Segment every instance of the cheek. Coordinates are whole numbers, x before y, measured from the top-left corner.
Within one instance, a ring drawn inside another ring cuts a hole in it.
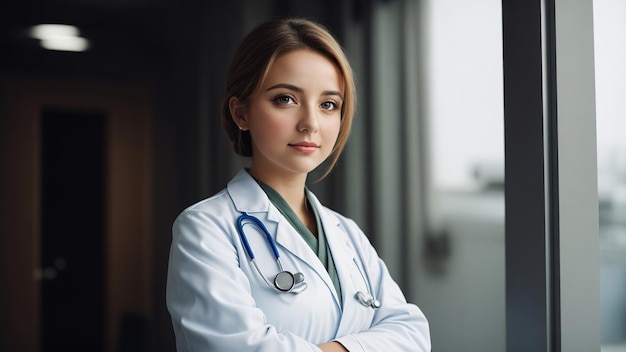
[[[263,126],[262,128],[271,132],[273,130],[278,132],[293,127],[290,123],[290,119],[288,115],[284,114],[275,113],[273,114],[269,114],[264,118],[262,122]]]
[[[252,135],[257,137],[257,139],[270,140],[276,140],[278,136],[282,135],[290,128],[288,116],[285,116],[278,111],[265,108],[261,108],[257,109],[251,110],[250,119],[250,127]]]
[[[335,140],[338,138],[339,133],[341,125],[341,121],[339,117],[338,119],[334,119],[330,121],[329,122],[325,129],[326,134],[327,138],[331,138]]]
[[[275,138],[279,136],[283,135],[290,131],[292,127],[288,122],[288,116],[280,116],[276,114],[270,114],[258,120],[256,128],[258,132],[267,135],[271,138]]]

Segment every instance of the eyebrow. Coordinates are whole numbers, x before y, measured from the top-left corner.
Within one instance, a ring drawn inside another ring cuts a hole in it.
[[[270,91],[276,89],[283,88],[291,90],[299,93],[303,93],[303,89],[294,85],[282,83],[281,83],[274,85],[266,89],[266,91]],[[340,92],[336,91],[328,90],[330,91],[325,91],[320,95],[325,96],[337,96],[343,99],[343,98]]]

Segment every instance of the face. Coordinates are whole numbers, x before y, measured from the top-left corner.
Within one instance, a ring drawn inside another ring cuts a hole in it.
[[[278,58],[271,67],[263,84],[253,95],[248,105],[243,107],[235,98],[231,98],[231,111],[238,111],[232,115],[238,125],[250,131],[253,148],[251,169],[257,177],[271,176],[305,175],[321,164],[331,153],[338,136],[341,120],[341,111],[343,93],[341,76],[335,65],[325,57],[312,51],[303,49],[288,53]]]

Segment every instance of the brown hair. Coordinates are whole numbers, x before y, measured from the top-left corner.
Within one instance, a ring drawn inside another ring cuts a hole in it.
[[[332,170],[346,144],[350,130],[356,106],[356,92],[352,70],[343,50],[336,40],[325,27],[313,21],[306,19],[296,19],[292,18],[268,21],[257,26],[244,38],[235,53],[228,70],[226,81],[226,91],[222,106],[222,123],[233,144],[236,153],[247,157],[252,155],[252,145],[249,131],[241,131],[231,117],[229,106],[229,98],[235,97],[246,106],[249,102],[250,98],[263,83],[274,61],[281,56],[298,49],[308,49],[320,54],[327,58],[336,65],[342,76],[344,93],[343,102],[341,109],[341,122],[339,134],[331,155],[331,160],[322,178]]]

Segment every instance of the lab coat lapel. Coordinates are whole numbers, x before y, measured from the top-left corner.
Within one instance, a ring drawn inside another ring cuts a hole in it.
[[[347,334],[352,330],[351,326],[355,323],[351,321],[354,317],[354,290],[351,284],[353,280],[351,275],[355,253],[347,242],[348,238],[347,234],[338,224],[335,219],[335,226],[328,226],[326,233],[327,239],[336,268],[342,292],[342,314],[338,326],[336,336],[342,336]]]
[[[322,224],[331,253],[337,269],[340,281],[343,282],[349,279],[341,276],[350,273],[355,253],[348,244],[348,235],[340,225],[340,223],[336,216],[322,206],[318,199],[314,195],[310,194],[310,199],[312,200],[313,204],[319,211]]]
[[[347,234],[335,223],[330,226],[326,226],[326,236],[333,260],[337,271],[340,284],[343,295],[343,300],[345,303],[346,297],[349,293],[349,286],[347,283],[351,282],[350,274],[353,263],[354,253],[352,249],[347,244]]]
[[[351,282],[350,274],[355,253],[348,244],[348,238],[347,234],[340,225],[339,221],[334,214],[322,206],[315,196],[311,194],[310,198],[314,205],[319,211],[322,224],[324,228],[325,234],[338,275],[344,302],[346,301],[346,295],[350,294],[350,287],[347,283]],[[344,303],[339,306],[344,306]]]
[[[368,315],[373,314],[370,310],[364,307],[354,298],[355,292],[352,275],[356,274],[355,261],[356,253],[354,248],[350,245],[348,233],[340,224],[338,218],[331,212],[327,210],[321,210],[321,215],[325,228],[327,241],[331,251],[338,275],[342,292],[342,297],[343,301],[342,308],[343,312],[335,335],[342,336],[354,331],[355,326],[359,326],[371,319]],[[318,209],[322,209],[318,203]]]

